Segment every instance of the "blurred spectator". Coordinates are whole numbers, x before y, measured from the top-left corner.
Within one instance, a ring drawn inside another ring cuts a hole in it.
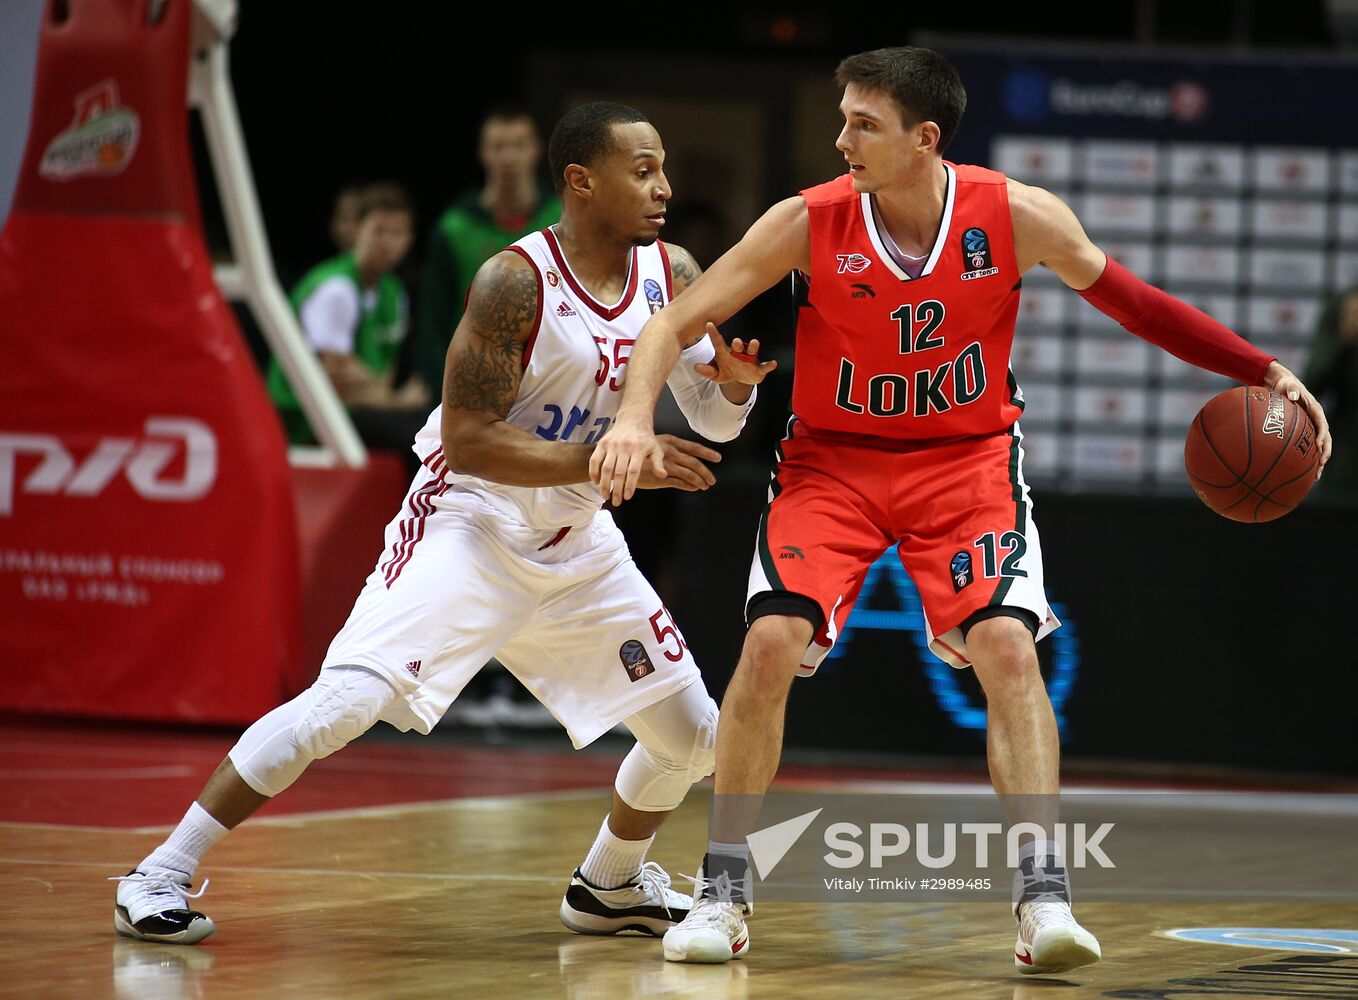
[[[541,185],[538,168],[543,149],[537,126],[526,111],[503,108],[486,115],[481,130],[477,154],[485,173],[485,187],[468,191],[440,217],[431,234],[420,279],[416,339],[416,370],[436,398],[441,394],[445,356],[471,281],[479,267],[491,256],[523,236],[559,222],[561,207],[548,185]]]
[[[348,252],[354,246],[360,219],[363,189],[361,185],[350,183],[342,187],[337,195],[330,223],[330,233],[332,241],[340,253]]]
[[[413,215],[409,199],[398,185],[383,182],[359,191],[358,223],[353,249],[314,267],[293,290],[290,300],[308,340],[350,413],[361,437],[370,448],[396,450],[415,461],[411,446],[415,434],[426,419],[431,401],[421,381],[411,378],[401,389],[395,386],[396,359],[408,329],[408,299],[404,286],[392,272],[409,251],[413,237]],[[277,360],[272,361],[268,377],[269,390],[294,443],[314,443],[315,437]]]
[[[1358,285],[1340,293],[1330,300],[1320,317],[1312,343],[1304,382],[1325,406],[1333,438],[1333,454],[1316,489],[1319,494],[1330,498],[1358,502]]]

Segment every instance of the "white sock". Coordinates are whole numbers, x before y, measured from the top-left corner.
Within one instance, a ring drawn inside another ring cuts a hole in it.
[[[618,888],[630,881],[639,873],[646,854],[654,839],[654,835],[643,840],[633,841],[623,840],[615,836],[609,828],[606,816],[596,839],[580,869],[585,879],[593,885],[603,889]]]
[[[203,855],[229,831],[195,801],[168,839],[143,860],[137,870],[145,871],[149,867],[165,868],[184,873],[191,879]]]

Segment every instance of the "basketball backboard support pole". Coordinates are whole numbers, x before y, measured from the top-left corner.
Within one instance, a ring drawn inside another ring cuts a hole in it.
[[[229,43],[236,30],[238,0],[195,0],[188,103],[201,114],[210,158],[223,209],[233,262],[214,266],[214,276],[221,294],[229,301],[242,301],[249,307],[269,347],[296,392],[303,411],[321,444],[319,448],[291,447],[290,459],[294,465],[362,467],[368,456],[349,415],[309,345],[280,285],[273,265],[229,74]]]

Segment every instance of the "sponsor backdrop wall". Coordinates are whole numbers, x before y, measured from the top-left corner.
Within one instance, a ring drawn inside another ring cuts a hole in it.
[[[1076,55],[1061,49],[997,50],[948,49],[969,91],[968,111],[950,158],[988,164],[1014,177],[1052,190],[1071,204],[1093,239],[1136,273],[1202,309],[1301,372],[1324,298],[1358,282],[1358,109],[1330,97],[1358,89],[1358,62],[1291,56],[1285,60]],[[1134,338],[1038,267],[1025,279],[1014,368],[1030,399],[1023,422],[1027,439],[1029,480],[1069,488],[1182,491],[1182,432],[1202,404],[1231,383],[1203,373]]]

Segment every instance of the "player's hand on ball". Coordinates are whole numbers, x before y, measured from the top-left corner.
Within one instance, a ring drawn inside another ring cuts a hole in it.
[[[657,476],[649,464],[644,466],[636,488],[645,489],[672,488],[690,492],[706,490],[716,482],[715,476],[704,462],[721,462],[721,454],[699,443],[663,434],[656,438],[662,452],[665,476]]]
[[[1265,374],[1264,385],[1303,407],[1315,428],[1320,458],[1315,476],[1318,481],[1331,454],[1332,441],[1327,419],[1322,406],[1295,374],[1275,360],[1270,365]]]
[[[753,339],[746,343],[740,338],[734,338],[729,348],[715,325],[709,322],[706,326],[706,331],[714,346],[716,353],[712,363],[694,365],[694,371],[718,384],[737,382],[748,385],[757,385],[778,366],[776,361],[759,362],[758,358],[759,340]]]
[[[666,475],[665,452],[651,428],[618,420],[596,445],[590,457],[589,469],[591,482],[600,492],[602,498],[616,506],[633,496],[643,469],[647,469],[655,478],[664,479]]]

